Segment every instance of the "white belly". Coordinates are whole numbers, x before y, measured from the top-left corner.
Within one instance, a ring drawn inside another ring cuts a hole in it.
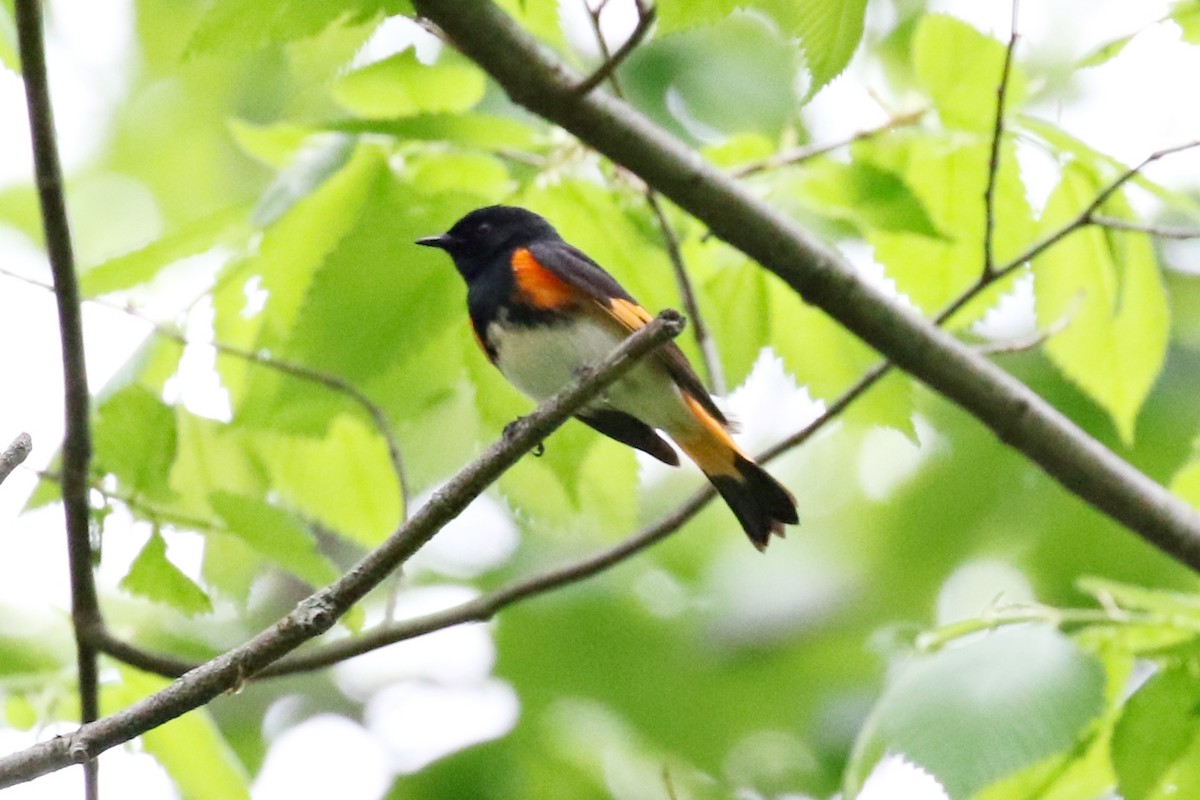
[[[487,338],[497,355],[496,363],[502,373],[515,387],[534,400],[541,401],[555,394],[572,380],[580,367],[596,365],[625,338],[617,331],[585,318],[578,323],[528,328],[494,322],[488,327]],[[632,415],[652,426],[671,433],[689,431],[697,424],[674,382],[658,362],[651,359],[639,364],[589,404],[589,408],[612,408]]]

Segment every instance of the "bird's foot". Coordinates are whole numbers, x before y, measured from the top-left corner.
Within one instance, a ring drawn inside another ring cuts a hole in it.
[[[507,441],[512,439],[516,432],[517,426],[523,421],[524,417],[519,417],[505,425],[502,434],[502,438]],[[539,442],[532,448],[531,453],[536,457],[540,457],[544,455],[545,449],[544,442]]]

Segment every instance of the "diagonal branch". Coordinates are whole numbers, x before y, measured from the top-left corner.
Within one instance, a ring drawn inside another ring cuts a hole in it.
[[[0,789],[26,781],[71,764],[87,762],[106,750],[181,715],[238,686],[276,660],[330,628],[339,617],[403,563],[525,453],[645,355],[679,333],[685,324],[679,313],[667,311],[633,335],[596,366],[582,371],[570,385],[542,404],[533,413],[511,425],[504,438],[487,450],[483,456],[462,470],[383,543],[332,584],[310,596],[278,622],[243,645],[197,667],[162,690],[114,714],[81,727],[77,731],[0,758]]]
[[[1062,485],[1184,564],[1200,569],[1200,514],[1095,440],[1030,389],[979,354],[864,282],[839,253],[822,243],[618,98],[602,93],[578,95],[572,72],[493,4],[482,0],[413,0],[418,13],[436,23],[463,52],[490,74],[516,103],[561,126],[635,174],[705,224],[717,235],[778,275],[809,302],[816,305],[899,366],[974,415],[1007,444],[1023,453]]]
[[[76,641],[81,723],[93,721],[99,716],[97,653],[89,641],[90,631],[103,625],[92,569],[88,484],[91,444],[89,425],[89,396],[84,352],[80,298],[63,189],[63,177],[58,155],[46,67],[41,0],[17,0],[14,9],[31,136],[35,174],[47,252],[54,280],[63,360],[65,396],[65,434],[62,451],[63,499],[65,509],[72,605],[72,619]],[[85,760],[85,798],[97,798],[99,793],[97,764]]]
[[[383,625],[351,639],[344,639],[280,659],[257,674],[257,678],[279,677],[323,668],[386,646],[456,625],[488,621],[506,607],[589,578],[642,552],[678,530],[716,497],[715,489],[707,484],[665,516],[619,543],[577,561],[513,583],[453,607]],[[755,460],[764,464],[802,444],[835,419],[852,403],[886,374],[888,365],[880,364],[870,370],[831,404],[822,414],[803,428],[764,452]],[[195,664],[171,656],[148,652],[106,633],[97,644],[103,652],[135,667],[168,677],[177,677],[194,668]]]

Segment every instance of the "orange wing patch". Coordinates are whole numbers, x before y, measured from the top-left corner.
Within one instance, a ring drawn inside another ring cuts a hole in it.
[[[607,311],[626,327],[632,331],[636,331],[652,321],[653,317],[641,306],[631,301],[618,298],[610,298]]]
[[[528,249],[520,248],[513,253],[511,262],[518,291],[522,299],[529,304],[542,309],[557,309],[576,304],[579,298],[579,292],[540,264]]]

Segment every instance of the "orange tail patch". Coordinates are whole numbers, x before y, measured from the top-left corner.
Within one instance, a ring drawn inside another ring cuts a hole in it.
[[[684,400],[692,414],[702,426],[702,431],[691,436],[683,437],[673,436],[681,448],[700,468],[706,475],[736,477],[739,473],[737,469],[738,457],[746,461],[746,456],[734,441],[724,426],[695,399],[689,394],[683,393]]]

